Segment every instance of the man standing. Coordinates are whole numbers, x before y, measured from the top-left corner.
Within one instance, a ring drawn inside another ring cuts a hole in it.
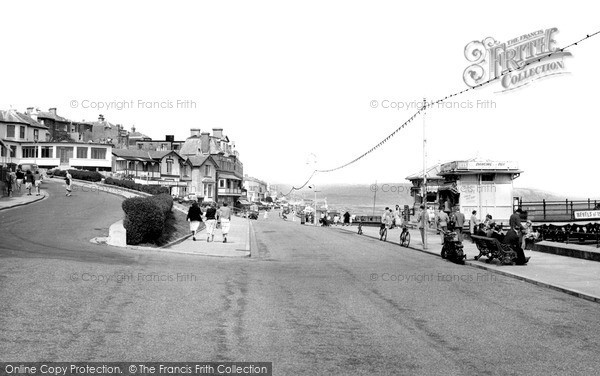
[[[419,232],[420,230],[423,245],[425,244],[424,235],[425,228],[424,227],[423,219],[425,219],[425,222],[429,223],[429,217],[428,213],[424,211],[424,205],[421,205],[417,214],[416,221],[417,221]]]
[[[510,228],[515,230],[515,231],[519,237],[519,246],[522,242],[524,226],[521,222],[521,218],[522,210],[519,208],[510,216],[509,221],[509,226]]]
[[[449,221],[449,217],[447,213],[443,210],[443,206],[440,206],[438,215],[437,220],[438,229],[440,230],[441,240],[441,244],[444,244],[444,235],[447,230],[448,223]]]
[[[472,216],[470,217],[470,221],[469,225],[470,229],[470,234],[472,235],[476,235],[476,233],[478,226],[478,222],[477,215],[476,217],[477,211],[475,210],[472,211]]]
[[[225,202],[221,208],[220,210],[220,214],[221,228],[223,236],[223,243],[227,243],[227,237],[230,227],[231,214],[231,210],[228,206],[227,202]]]
[[[214,240],[214,232],[216,225],[216,205],[215,203],[211,203],[209,207],[207,209],[205,214],[205,218],[207,235],[207,242]]]
[[[454,209],[455,213],[454,212],[455,222],[455,230],[457,233],[459,241],[463,242],[463,237],[462,233],[464,224],[465,222],[465,218],[464,214],[460,212],[460,209],[457,205]]]

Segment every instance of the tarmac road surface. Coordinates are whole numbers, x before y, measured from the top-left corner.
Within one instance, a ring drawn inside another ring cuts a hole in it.
[[[432,256],[332,228],[305,226],[278,218],[276,213],[253,222],[257,247],[250,258],[222,258],[127,250],[89,243],[90,238],[106,235],[109,225],[122,217],[119,197],[104,193],[79,193],[67,199],[60,184],[47,183],[51,197],[38,203],[0,212],[0,357],[4,361],[273,361],[274,375],[311,374],[442,374],[446,375],[517,374],[595,374],[600,367],[600,304],[473,268],[457,265]]]

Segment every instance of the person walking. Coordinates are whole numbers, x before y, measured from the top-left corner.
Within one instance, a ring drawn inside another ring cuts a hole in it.
[[[28,194],[26,195],[31,195],[31,190],[33,186],[34,182],[34,177],[31,171],[32,170],[27,170],[25,177],[25,187],[28,191]]]
[[[347,211],[346,211],[343,216],[343,225],[345,226],[349,226],[350,222],[350,218],[351,216],[349,212]]]
[[[20,193],[21,191],[22,185],[24,181],[25,175],[21,169],[19,168],[16,173],[16,188],[17,188]]]
[[[221,228],[223,237],[223,243],[227,243],[227,236],[230,229],[231,213],[231,209],[229,208],[227,203],[225,202],[221,208],[220,211]]]
[[[217,217],[216,205],[215,203],[211,203],[208,207],[205,213],[205,222],[207,234],[207,242],[214,240],[214,233],[216,225],[216,215]]]
[[[186,220],[190,222],[190,230],[192,234],[193,241],[197,241],[195,236],[199,227],[199,226],[202,221],[202,211],[198,205],[197,201],[194,201],[188,211]]]
[[[463,236],[462,231],[463,233],[463,227],[465,223],[465,216],[464,214],[460,212],[460,209],[457,205],[454,209],[455,213],[454,212],[455,224],[455,230],[457,233],[459,241],[463,242]]]
[[[36,172],[34,175],[34,185],[36,192],[36,196],[39,196],[40,194],[41,178],[42,178],[38,170]]]
[[[70,173],[68,171],[65,178],[66,191],[66,195],[65,196],[69,197],[71,196],[72,188],[72,177]]]

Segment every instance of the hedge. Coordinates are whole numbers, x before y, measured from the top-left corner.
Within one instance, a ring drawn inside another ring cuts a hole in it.
[[[123,180],[107,177],[105,180],[105,184],[113,185],[121,187],[139,191],[147,193],[154,195],[165,194],[169,194],[170,192],[168,187],[164,187],[159,185],[152,185],[135,183],[134,181],[130,180]]]
[[[71,175],[73,179],[77,179],[95,182],[101,181],[103,175],[98,172],[94,171],[80,170],[76,170],[72,169],[66,170],[55,169],[47,172],[49,174],[56,176],[65,177],[68,170]]]
[[[135,197],[127,199],[122,203],[122,208],[125,212],[125,216],[123,224],[126,230],[126,243],[130,245],[134,245],[142,243],[155,243],[162,234],[164,229],[165,222],[169,213],[170,213],[173,205],[172,197],[168,194],[162,194],[150,197]]]

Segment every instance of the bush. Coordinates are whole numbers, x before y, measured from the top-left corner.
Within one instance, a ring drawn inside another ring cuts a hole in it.
[[[166,194],[162,194],[151,197],[135,197],[127,199],[123,202],[122,207],[125,213],[125,218],[123,223],[126,230],[127,244],[133,245],[146,242],[155,243],[163,233],[165,222],[172,208],[173,203],[171,195]]]
[[[73,179],[85,180],[87,181],[96,182],[100,181],[104,177],[100,173],[95,171],[79,170],[69,169],[68,171],[71,175]],[[65,177],[67,173],[67,170],[61,170],[57,168],[48,171],[47,174],[49,174],[60,177]]]
[[[105,180],[105,184],[113,185],[129,189],[147,193],[154,195],[165,194],[169,194],[169,188],[157,185],[153,185],[139,184],[131,180],[124,180],[107,177]]]

